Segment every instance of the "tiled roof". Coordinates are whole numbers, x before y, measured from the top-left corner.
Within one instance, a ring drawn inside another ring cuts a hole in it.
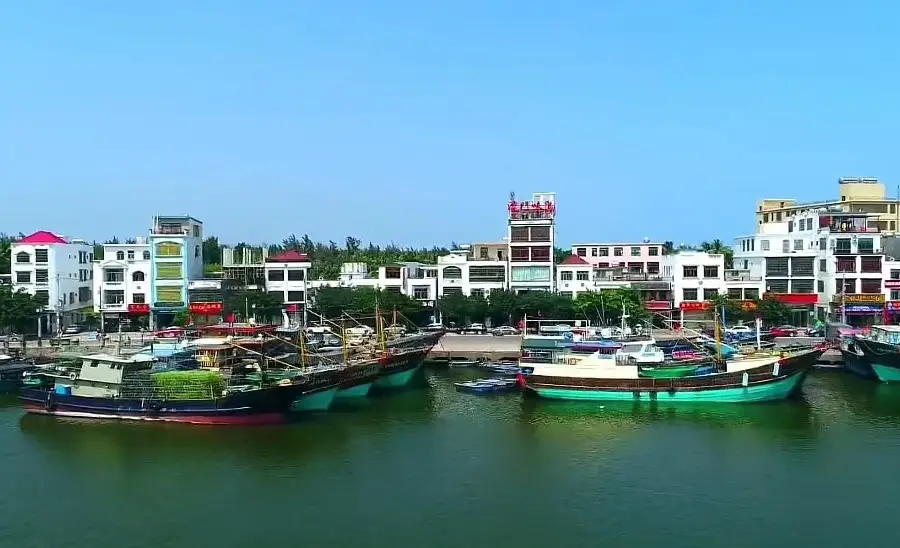
[[[308,255],[293,250],[291,251],[286,251],[274,256],[268,258],[268,262],[281,262],[285,263],[292,262],[310,262]]]
[[[588,265],[589,263],[582,258],[576,255],[571,255],[561,262],[560,265]]]
[[[37,231],[17,241],[17,243],[24,244],[36,244],[40,245],[53,244],[66,244],[69,242],[61,237],[48,231]]]

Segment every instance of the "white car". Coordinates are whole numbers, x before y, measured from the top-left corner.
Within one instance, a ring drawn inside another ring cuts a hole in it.
[[[513,327],[509,326],[502,326],[493,330],[492,333],[497,336],[512,335],[518,335],[519,333],[517,329]]]
[[[748,326],[744,325],[737,325],[726,329],[725,332],[726,334],[735,335],[745,335],[754,333],[754,330]]]

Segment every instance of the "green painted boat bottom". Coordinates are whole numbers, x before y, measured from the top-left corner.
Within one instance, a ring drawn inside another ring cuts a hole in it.
[[[773,382],[747,387],[668,392],[663,390],[655,392],[645,391],[621,391],[587,390],[565,388],[531,387],[542,398],[562,400],[600,401],[653,400],[660,402],[695,402],[728,403],[756,402],[786,399],[799,385],[807,373],[803,372]]]
[[[365,397],[367,396],[372,386],[372,382],[366,383],[344,389],[339,390],[336,395],[336,399],[353,399]]]
[[[697,366],[675,366],[671,367],[666,367],[647,369],[643,369],[638,372],[641,377],[660,378],[679,378],[691,375],[700,367]]]
[[[338,387],[334,386],[326,389],[303,395],[294,401],[291,407],[291,411],[324,411],[328,409],[338,393]]]
[[[399,388],[408,385],[415,374],[421,366],[421,365],[412,369],[391,373],[379,376],[374,382],[374,386],[380,388]]]
[[[878,364],[873,362],[872,367],[879,381],[889,383],[900,382],[900,369],[894,367]]]

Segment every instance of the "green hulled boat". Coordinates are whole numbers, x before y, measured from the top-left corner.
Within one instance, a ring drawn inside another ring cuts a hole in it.
[[[680,378],[694,375],[700,367],[699,365],[685,365],[683,366],[668,366],[649,368],[641,368],[639,371],[639,376],[644,377],[661,379],[668,378]]]

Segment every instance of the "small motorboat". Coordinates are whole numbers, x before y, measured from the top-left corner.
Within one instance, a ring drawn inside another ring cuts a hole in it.
[[[517,374],[519,371],[519,366],[517,362],[485,362],[478,365],[480,367],[494,373],[507,374]]]
[[[463,392],[478,394],[509,392],[514,391],[518,389],[518,383],[516,379],[504,379],[488,378],[486,379],[481,379],[456,383],[454,385],[458,391]]]
[[[479,365],[483,362],[480,360],[454,359],[451,359],[448,363],[448,367],[470,367]]]

